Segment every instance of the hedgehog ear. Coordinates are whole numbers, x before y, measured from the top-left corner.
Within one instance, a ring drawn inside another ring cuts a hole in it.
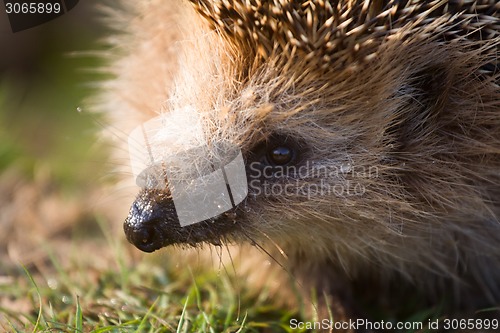
[[[410,140],[421,138],[434,131],[439,122],[440,117],[446,109],[449,99],[449,95],[453,82],[453,76],[446,64],[435,64],[418,72],[410,78],[409,88],[411,91],[412,100],[408,101],[414,106],[405,107],[401,113],[396,116],[389,127],[386,132],[392,137],[392,141],[397,141],[397,145],[401,149],[411,144]]]
[[[449,93],[453,83],[453,76],[446,64],[436,64],[426,68],[415,75],[415,81],[413,85],[419,92],[421,97],[419,101],[426,110],[431,113],[427,116],[438,116],[444,108],[449,97]]]

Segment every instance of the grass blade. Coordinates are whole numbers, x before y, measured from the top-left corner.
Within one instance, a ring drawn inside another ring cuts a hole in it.
[[[39,304],[39,309],[36,321],[32,332],[34,333],[38,331],[40,327],[40,323],[42,319],[42,299],[39,288],[38,287],[32,276],[24,265],[21,265],[21,266],[29,279],[31,283],[34,287],[38,298]]]
[[[82,311],[79,300],[79,296],[77,296],[76,305],[75,324],[75,333],[82,333],[83,331],[83,318]]]

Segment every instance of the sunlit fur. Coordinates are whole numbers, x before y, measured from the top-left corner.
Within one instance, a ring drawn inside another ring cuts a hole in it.
[[[315,195],[249,196],[242,205],[244,213],[234,222],[243,224],[244,233],[223,236],[227,240],[255,242],[267,250],[305,286],[313,285],[333,295],[351,281],[376,281],[381,286],[401,279],[412,282],[437,301],[447,292],[457,307],[494,305],[500,303],[500,137],[499,6],[496,1],[465,1],[462,7],[455,1],[410,1],[405,5],[384,1],[195,1],[191,4],[178,1],[154,0],[125,5],[128,17],[121,10],[114,19],[119,33],[111,41],[115,47],[110,68],[116,78],[104,85],[103,106],[112,119],[113,126],[127,131],[156,115],[189,105],[199,112],[209,141],[228,140],[237,144],[245,154],[276,133],[294,138],[305,147],[303,154],[313,168],[348,169],[353,171],[331,176],[327,181],[330,185],[355,183],[367,190],[361,195]],[[298,182],[306,185],[316,181],[304,176]],[[356,173],[355,170],[377,170],[373,172]]]

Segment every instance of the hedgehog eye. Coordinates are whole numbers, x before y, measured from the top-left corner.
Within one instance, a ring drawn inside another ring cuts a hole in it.
[[[267,155],[270,162],[271,162],[275,165],[282,166],[288,164],[293,159],[294,155],[293,151],[289,147],[283,146],[276,146],[278,147],[274,147],[268,151]]]
[[[305,144],[290,137],[278,134],[273,134],[254,148],[248,153],[247,159],[250,163],[257,162],[260,168],[264,168],[268,166],[273,167],[281,167],[299,163],[302,161],[303,155],[305,148]]]

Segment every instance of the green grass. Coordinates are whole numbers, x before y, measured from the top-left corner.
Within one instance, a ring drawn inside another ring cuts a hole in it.
[[[269,306],[269,300],[263,300],[247,295],[244,291],[235,293],[235,281],[228,275],[213,271],[195,275],[189,273],[189,269],[176,274],[152,261],[147,259],[137,263],[123,258],[123,254],[128,252],[120,240],[109,244],[102,239],[96,243],[102,253],[112,253],[111,259],[115,261],[106,268],[94,267],[91,261],[80,261],[81,252],[77,250],[81,244],[73,244],[74,248],[70,253],[71,264],[66,267],[58,260],[62,253],[50,253],[58,249],[48,247],[45,251],[50,252],[46,271],[50,276],[39,272],[33,273],[28,269],[22,269],[12,282],[7,284],[0,284],[0,294],[5,298],[24,300],[27,304],[22,306],[29,312],[18,311],[14,309],[0,308],[0,327],[2,331],[23,332],[239,332],[287,332],[288,320],[295,314]],[[174,282],[172,275],[177,275]]]

